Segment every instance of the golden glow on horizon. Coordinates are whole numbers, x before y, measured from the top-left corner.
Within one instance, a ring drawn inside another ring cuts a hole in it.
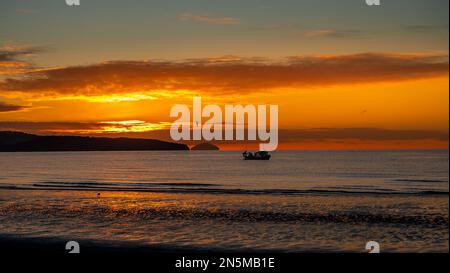
[[[448,131],[449,117],[449,97],[448,76],[440,78],[402,82],[367,84],[348,86],[336,86],[324,89],[323,88],[307,89],[279,95],[280,107],[280,128],[333,128],[340,127],[344,128],[361,127],[403,129],[426,129]]]
[[[60,129],[46,130],[46,132],[64,134],[76,134],[87,135],[91,134],[120,133],[130,133],[149,132],[153,131],[164,130],[170,127],[171,123],[167,122],[151,123],[143,121],[137,120],[128,120],[126,121],[109,121],[99,122],[97,127],[90,129]]]
[[[85,95],[64,95],[54,94],[51,92],[40,94],[25,94],[21,92],[8,92],[1,96],[11,99],[19,99],[17,98],[25,99],[30,102],[45,102],[70,101],[74,102],[79,101],[84,101],[94,103],[109,103],[132,102],[146,101],[175,98],[191,98],[196,92],[187,90],[177,90],[173,91],[159,90],[153,90],[151,91],[138,91],[121,94],[112,93],[108,95],[93,95],[89,96]],[[106,91],[96,90],[93,94],[102,93],[107,93]]]
[[[136,120],[131,120],[127,121],[113,121],[103,122],[99,123],[106,125],[101,130],[105,133],[110,133],[139,132],[146,132],[166,129],[170,127],[171,123],[167,122],[153,123],[149,123],[144,121]]]
[[[65,122],[81,123],[81,128],[67,128],[63,126],[42,130],[44,132],[63,134],[80,134],[87,135],[118,134],[154,132],[169,129],[173,119],[169,118],[170,108],[175,104],[192,105],[192,95],[201,95],[203,104],[217,104],[222,106],[226,104],[278,104],[280,110],[279,119],[280,129],[325,128],[380,128],[398,130],[434,130],[448,133],[449,113],[449,98],[448,76],[414,80],[388,81],[375,83],[339,84],[321,87],[287,88],[279,88],[256,92],[241,91],[235,94],[217,94],[207,93],[203,95],[201,91],[189,90],[147,92],[149,91],[95,96],[47,96],[15,97],[10,92],[8,96],[23,105],[31,105],[26,111],[6,112],[0,113],[0,121]],[[448,148],[448,141],[432,139],[422,140],[404,140],[400,141],[390,140],[366,141],[349,139],[336,141],[331,140],[305,141],[301,140],[285,143],[281,137],[280,149],[365,149]],[[235,144],[220,145],[225,149],[241,149],[243,145]],[[84,123],[96,123],[83,129]],[[103,93],[97,89],[96,93]]]

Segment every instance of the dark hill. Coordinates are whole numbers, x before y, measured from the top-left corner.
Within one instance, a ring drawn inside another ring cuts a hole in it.
[[[190,149],[194,151],[197,150],[219,150],[221,149],[217,146],[213,144],[209,143],[202,143],[200,144],[196,145]]]
[[[5,145],[11,145],[28,141],[36,137],[36,135],[28,134],[20,132],[6,131],[0,131],[0,146]]]
[[[179,144],[149,139],[117,138],[84,137],[76,136],[41,136],[10,132],[0,132],[0,152],[26,152],[49,151],[140,151],[163,150],[189,150],[189,147],[183,144]]]

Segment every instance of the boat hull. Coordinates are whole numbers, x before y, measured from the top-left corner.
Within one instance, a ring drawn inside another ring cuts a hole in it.
[[[271,156],[272,155],[267,155],[262,157],[252,156],[244,156],[244,160],[270,160]]]

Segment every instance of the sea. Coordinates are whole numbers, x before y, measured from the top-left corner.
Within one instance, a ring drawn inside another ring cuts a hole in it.
[[[302,252],[326,253],[331,252],[366,252],[367,241],[379,242],[381,252],[449,252],[449,150],[402,150],[397,151],[275,151],[270,161],[244,161],[240,151],[185,151],[73,152],[0,153],[0,236],[23,238],[57,238],[71,240],[86,240],[167,249],[186,249],[229,252],[243,251],[293,253]]]

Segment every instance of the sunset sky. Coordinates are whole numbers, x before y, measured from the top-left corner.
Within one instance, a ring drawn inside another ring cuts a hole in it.
[[[191,105],[193,96],[201,96],[204,103],[227,104],[279,104],[280,149],[361,149],[448,148],[449,114],[449,67],[448,46],[449,0],[382,0],[381,7],[368,7],[363,0],[276,0],[222,0],[157,0],[153,1],[81,0],[80,7],[67,7],[64,0],[1,0],[0,5],[0,130],[11,130],[42,134],[63,134],[144,137],[169,140],[167,129],[173,120],[169,115],[171,106],[179,103]],[[243,148],[240,143],[222,144],[223,148]]]

